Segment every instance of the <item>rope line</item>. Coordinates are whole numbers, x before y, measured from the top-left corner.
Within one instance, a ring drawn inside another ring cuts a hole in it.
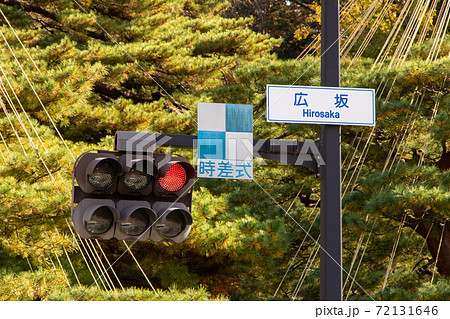
[[[3,17],[14,34],[16,38],[19,42],[25,51],[35,67],[40,74],[41,72],[39,68],[29,53],[27,49],[21,40],[12,26],[10,22],[6,16],[0,6],[0,12]]]
[[[78,284],[79,285],[81,286],[81,284],[76,271],[71,260],[67,251],[65,247],[63,246],[62,245],[63,250],[68,261]],[[60,235],[58,230],[56,226],[55,225],[55,230],[58,235]]]
[[[0,34],[4,40],[9,49],[13,56],[17,64],[21,70],[32,90],[47,117],[50,121],[57,134],[61,140],[68,151],[73,160],[75,160],[75,158],[73,154],[67,144],[65,140],[58,129],[55,123],[48,112],[47,108],[45,106],[36,91],[32,83],[17,57],[13,50],[6,39],[6,38],[0,28]]]
[[[342,271],[346,273],[346,270],[342,268],[338,262],[324,249],[323,248],[317,240],[310,235],[309,236],[311,240],[319,245],[320,249],[322,249],[327,256],[336,264],[340,266]],[[274,197],[254,179],[252,180],[271,198],[274,203],[278,206],[286,213],[286,209],[273,198]],[[307,232],[288,212],[287,214],[304,233],[308,233]],[[362,286],[357,283],[360,287],[371,299],[375,301],[371,296]]]
[[[432,284],[434,279],[437,267],[437,264],[439,260],[440,253],[441,247],[443,240],[443,236],[446,228],[446,224],[447,220],[445,220],[442,229],[441,233],[440,240],[436,257],[435,266],[434,264],[433,272],[431,280],[431,284]]]
[[[133,259],[136,263],[139,269],[152,289],[157,296],[158,294],[158,293],[153,286],[142,268],[132,252],[130,248],[126,243],[126,241],[122,240],[124,241],[122,241],[128,251],[132,257]]]
[[[397,239],[394,244],[389,259],[389,261],[385,276],[382,287],[383,292],[387,284],[388,278],[390,274],[398,245],[406,218],[407,214],[404,214],[402,220],[402,221],[398,228],[398,232]]]
[[[108,268],[109,270],[110,268],[112,272],[120,286],[123,291],[124,289],[124,288],[121,282],[113,268],[107,257],[98,241],[96,240],[97,245],[101,252],[109,267]]]
[[[83,250],[79,243],[76,237],[75,238],[75,234],[72,230],[72,228],[67,218],[65,220],[68,226],[69,231],[70,231],[77,246],[88,269],[89,272],[94,280],[94,282],[100,290],[100,287],[94,274],[91,268],[85,255],[85,252],[87,255],[87,251],[83,246]],[[80,240],[81,245],[84,245],[82,241]]]

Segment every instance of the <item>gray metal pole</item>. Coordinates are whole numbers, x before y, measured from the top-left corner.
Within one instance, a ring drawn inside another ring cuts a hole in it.
[[[326,165],[321,168],[322,183],[321,188],[320,217],[320,230],[321,238],[320,243],[322,247],[320,254],[320,299],[324,301],[342,301],[342,234],[341,201],[341,130],[339,125],[321,125],[321,153]],[[340,87],[340,82],[339,27],[339,0],[322,0],[321,27],[321,86]]]

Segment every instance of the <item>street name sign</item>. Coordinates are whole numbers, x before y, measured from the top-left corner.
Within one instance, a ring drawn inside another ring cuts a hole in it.
[[[198,123],[197,146],[197,176],[205,178],[248,179],[253,179],[253,109],[252,105],[209,103],[198,103]]]
[[[268,122],[315,124],[351,125],[366,126],[375,126],[375,93],[373,89],[330,87],[310,87],[304,86],[270,85],[266,85],[267,111],[266,113]]]

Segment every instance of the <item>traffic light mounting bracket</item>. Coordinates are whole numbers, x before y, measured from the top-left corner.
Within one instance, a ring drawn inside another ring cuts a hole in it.
[[[254,157],[259,158],[277,161],[283,164],[291,164],[306,167],[319,174],[319,167],[325,164],[323,161],[319,151],[319,142],[307,141],[303,142],[296,140],[262,139],[254,139],[253,142],[254,149],[253,150]],[[150,151],[154,151],[157,147],[166,146],[189,148],[196,147],[197,136],[193,135],[186,135],[122,131],[117,131],[115,135],[114,148],[115,152],[140,153],[145,153]]]

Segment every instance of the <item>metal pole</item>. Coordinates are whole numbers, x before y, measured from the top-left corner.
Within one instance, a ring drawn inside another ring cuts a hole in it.
[[[339,125],[321,125],[321,153],[325,164],[321,171],[322,182],[321,186],[320,219],[321,248],[320,257],[320,299],[324,301],[342,301],[342,234],[341,201],[341,130]],[[339,0],[322,0],[321,17],[322,24],[321,29],[321,86],[340,87],[339,25]]]

